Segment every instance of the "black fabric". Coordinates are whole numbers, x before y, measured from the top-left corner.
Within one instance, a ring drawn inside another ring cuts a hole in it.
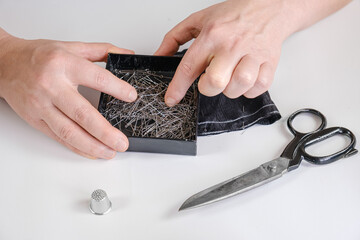
[[[273,123],[281,118],[281,116],[276,106],[271,99],[269,93],[267,92],[253,99],[249,99],[243,96],[235,99],[230,99],[222,94],[212,97],[207,97],[200,94],[198,126],[198,136],[219,134],[221,133],[242,130],[252,126],[255,124],[261,124],[265,125]],[[182,51],[175,55],[183,56],[187,50]]]
[[[271,124],[280,119],[281,116],[277,108],[271,99],[269,93],[267,92],[253,99],[249,99],[243,96],[235,99],[230,99],[222,94],[220,94],[214,97],[207,97],[203,95],[200,95],[198,126],[198,136],[219,134],[221,133],[246,129],[257,123],[266,125]]]

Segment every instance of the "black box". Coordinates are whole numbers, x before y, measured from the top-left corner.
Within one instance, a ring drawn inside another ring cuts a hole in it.
[[[161,153],[188,155],[196,155],[196,148],[198,116],[199,94],[195,83],[191,86],[183,100],[177,106],[170,108],[165,105],[163,97],[168,85],[172,78],[182,57],[172,56],[174,57],[119,54],[115,54],[109,53],[106,68],[115,75],[133,85],[138,90],[138,99],[132,103],[127,103],[117,99],[105,93],[101,93],[98,110],[113,126],[121,130],[129,139],[129,151]]]

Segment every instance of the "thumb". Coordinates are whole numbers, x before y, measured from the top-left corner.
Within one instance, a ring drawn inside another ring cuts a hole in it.
[[[191,15],[177,25],[171,30],[166,34],[160,46],[154,55],[174,55],[178,51],[179,47],[189,41],[198,36],[201,30],[199,26],[200,26],[198,17],[194,15]]]
[[[93,62],[98,62],[102,61],[105,62],[107,58],[108,53],[129,54],[134,54],[134,51],[117,47],[109,43],[93,43],[73,42],[67,42],[67,50],[68,50],[72,53],[78,56],[86,59]]]

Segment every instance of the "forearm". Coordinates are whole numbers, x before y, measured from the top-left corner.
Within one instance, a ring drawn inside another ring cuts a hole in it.
[[[0,98],[4,98],[4,92],[6,88],[3,83],[5,82],[7,77],[5,75],[6,70],[9,68],[9,62],[12,61],[12,54],[11,52],[13,48],[13,44],[16,40],[20,39],[13,36],[8,33],[3,29],[0,26]]]
[[[0,27],[0,40],[8,36],[10,35],[4,30]]]
[[[340,9],[352,1],[350,0],[289,0],[285,0],[284,3],[288,12],[289,19],[293,19],[293,24],[294,22],[293,28],[291,34],[306,28],[313,24],[330,15]]]
[[[0,57],[1,55],[4,51],[5,43],[10,38],[14,38],[13,36],[8,33],[2,28],[0,26]]]
[[[5,40],[9,37],[11,36],[4,30],[0,27],[0,60],[1,61],[3,61],[2,58],[3,54],[4,56],[5,50]],[[1,89],[2,73],[2,65],[0,61],[0,86]],[[0,99],[1,98],[3,98],[1,92],[2,92],[0,88]]]

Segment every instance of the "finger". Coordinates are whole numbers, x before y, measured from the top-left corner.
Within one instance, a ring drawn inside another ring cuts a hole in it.
[[[104,144],[113,149],[117,151],[124,152],[128,147],[128,140],[126,136],[120,131],[111,125],[90,103],[75,90],[69,90],[63,92],[60,96],[56,97],[53,101],[54,105],[67,116],[80,126],[89,134],[100,141]]]
[[[73,42],[65,42],[66,45],[68,50],[72,53],[82,58],[84,58],[90,61],[95,62],[103,61],[104,62],[106,61],[108,53],[130,54],[134,54],[134,51],[117,47],[109,43],[93,43]]]
[[[224,91],[230,80],[234,69],[239,61],[240,57],[227,53],[222,53],[214,56],[210,63],[205,72],[201,77],[198,84],[199,91],[204,95],[209,96],[214,96]]]
[[[200,22],[197,14],[193,14],[178,24],[171,30],[166,34],[160,46],[154,55],[171,55],[175,54],[178,50],[180,46],[191,40],[199,35],[201,28]]]
[[[75,123],[55,107],[50,108],[45,110],[42,117],[49,127],[56,135],[59,138],[64,142],[71,146],[88,155],[98,157],[96,158],[110,159],[114,157],[116,153],[115,151],[97,140],[89,134],[77,124]]]
[[[204,70],[208,64],[210,58],[209,53],[212,51],[204,44],[198,44],[200,38],[197,38],[185,54],[176,70],[175,74],[173,78],[168,87],[167,91],[165,95],[165,103],[169,106],[173,106],[182,100],[188,89],[195,80]]]
[[[46,135],[55,140],[61,144],[65,146],[75,153],[87,158],[92,159],[96,159],[96,157],[92,156],[89,155],[75,148],[64,141],[57,136],[48,126],[45,121],[41,120],[34,126],[34,127],[42,132]]]
[[[137,93],[134,87],[133,87],[128,83],[120,79],[107,70],[88,61],[78,57],[77,64],[72,67],[69,78],[73,80],[77,85],[81,85],[89,87],[106,93],[124,101],[129,102],[135,101],[137,97]]]
[[[260,67],[259,74],[254,86],[244,94],[245,97],[250,98],[254,98],[260,95],[269,89],[273,81],[275,73],[275,67],[271,64],[268,62],[264,62]]]
[[[233,73],[230,81],[223,92],[227,97],[232,98],[236,98],[242,95],[246,92],[251,88],[252,88],[258,76],[260,64],[256,59],[246,54],[240,61],[236,67]]]

